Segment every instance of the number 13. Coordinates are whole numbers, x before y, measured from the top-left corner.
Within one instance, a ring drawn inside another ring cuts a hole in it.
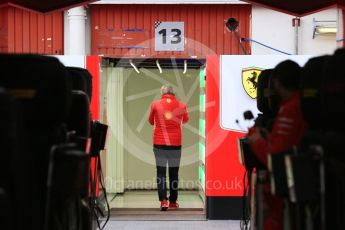
[[[171,44],[177,44],[181,42],[182,41],[181,34],[181,30],[177,29],[171,29],[171,33],[176,33],[172,36],[173,37],[171,38],[176,40],[171,40]],[[162,35],[163,40],[163,44],[166,44],[167,42],[166,35],[167,37],[167,30],[165,29],[163,29],[159,31],[158,34]]]

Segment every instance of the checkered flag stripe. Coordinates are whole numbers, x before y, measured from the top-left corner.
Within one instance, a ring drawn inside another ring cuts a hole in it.
[[[155,28],[156,28],[163,22],[159,21],[156,21],[155,24]]]

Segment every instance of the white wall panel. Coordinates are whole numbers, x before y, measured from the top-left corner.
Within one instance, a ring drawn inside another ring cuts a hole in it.
[[[294,54],[295,46],[295,32],[292,23],[293,16],[268,9],[263,7],[253,6],[252,11],[252,34],[251,38],[255,40],[285,52]],[[313,18],[318,21],[327,20],[337,20],[337,9],[333,8],[309,15],[301,18],[301,25],[299,28],[298,38],[299,48],[299,54],[308,55],[312,55],[331,54],[337,47],[336,40],[336,36],[318,36],[313,39]],[[252,55],[269,55],[279,55],[280,53],[252,42]]]
[[[123,109],[123,86],[124,82],[123,73],[123,68],[105,68],[104,72],[107,71],[107,87],[106,106],[107,120],[110,130],[108,139],[108,143],[106,165],[106,184],[108,192],[113,193],[120,193],[124,192],[124,142]]]

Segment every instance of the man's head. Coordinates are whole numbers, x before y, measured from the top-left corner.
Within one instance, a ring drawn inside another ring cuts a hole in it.
[[[300,85],[300,66],[295,62],[290,60],[286,60],[278,64],[274,69],[271,76],[273,81],[274,87],[277,92],[283,99],[290,95],[293,92],[299,89]]]
[[[162,86],[160,91],[162,96],[166,94],[170,94],[175,95],[175,93],[173,87],[170,85],[164,85]]]

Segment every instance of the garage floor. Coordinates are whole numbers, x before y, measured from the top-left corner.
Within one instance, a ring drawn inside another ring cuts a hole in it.
[[[159,208],[160,203],[158,200],[158,196],[157,191],[129,191],[121,195],[117,195],[110,203],[110,209],[119,208]],[[199,195],[199,191],[180,191],[178,200],[181,208],[196,209],[203,210],[204,206],[203,202]]]
[[[228,220],[224,221],[110,221],[105,229],[108,230],[113,230],[117,229],[126,230],[163,230],[161,229],[168,230],[213,230],[211,229],[220,230],[240,230],[240,221],[235,221]]]
[[[165,212],[161,212],[159,209],[160,205],[158,198],[157,191],[134,191],[130,192],[127,192],[123,195],[118,195],[110,202],[111,214],[111,220],[142,220],[146,221],[153,220],[200,220],[206,220],[206,215],[204,211],[204,205],[202,200],[199,195],[199,191],[180,191],[178,200],[181,207],[177,210],[169,210]]]

